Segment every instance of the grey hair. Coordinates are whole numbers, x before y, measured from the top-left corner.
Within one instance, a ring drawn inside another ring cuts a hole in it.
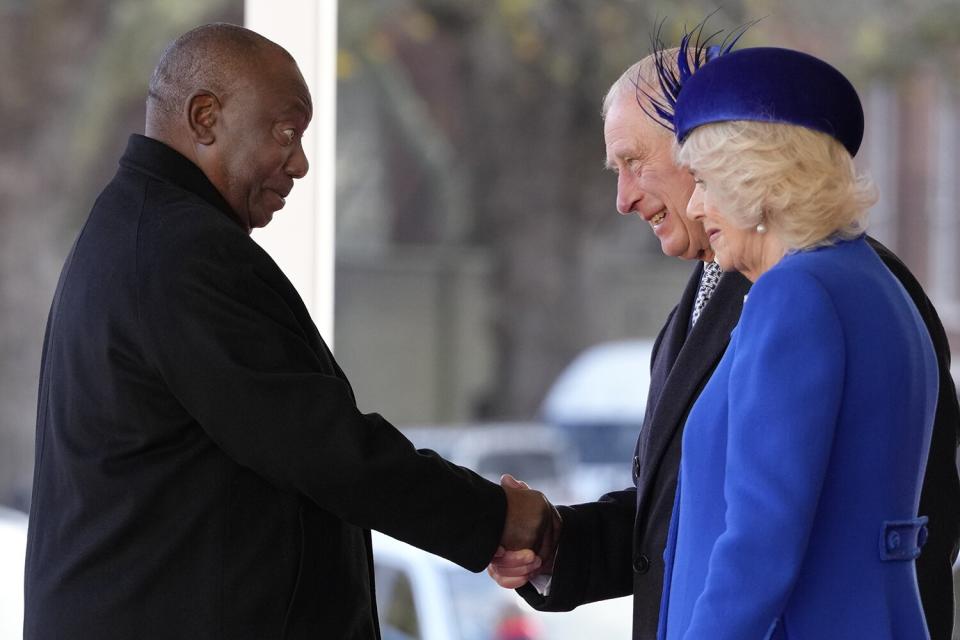
[[[640,100],[646,99],[642,93],[638,93],[638,88],[656,98],[662,97],[662,91],[659,84],[655,54],[650,54],[631,65],[613,84],[606,94],[602,103],[601,114],[604,120],[613,103],[621,94],[638,95]],[[679,48],[670,48],[663,51],[663,60],[672,65],[676,72],[676,57],[679,52]],[[665,128],[664,133],[669,133]]]

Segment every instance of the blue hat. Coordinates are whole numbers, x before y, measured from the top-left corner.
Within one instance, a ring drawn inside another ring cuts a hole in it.
[[[710,58],[683,79],[673,106],[672,123],[677,139],[682,142],[692,130],[701,125],[717,122],[739,120],[775,122],[792,124],[823,132],[839,141],[854,156],[861,145],[864,128],[864,116],[860,100],[852,84],[837,70],[822,60],[801,52],[782,48],[759,47],[744,49]],[[680,54],[686,67],[686,52],[682,46]]]
[[[750,48],[730,53],[736,43],[755,22],[747,24],[729,33],[718,46],[710,43],[721,31],[703,37],[708,17],[682,37],[675,62],[668,59],[667,48],[660,38],[661,24],[652,37],[659,92],[646,91],[638,77],[636,84],[638,102],[643,111],[661,125],[674,132],[681,143],[696,126],[716,122],[738,120],[778,122],[798,125],[826,133],[836,139],[854,156],[862,140],[864,124],[862,107],[855,89],[841,73],[826,63],[808,54],[781,48]]]

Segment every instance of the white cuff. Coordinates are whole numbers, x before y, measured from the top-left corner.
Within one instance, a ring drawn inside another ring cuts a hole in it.
[[[552,579],[552,575],[540,574],[533,577],[529,580],[530,584],[534,587],[539,594],[544,597],[549,596]]]

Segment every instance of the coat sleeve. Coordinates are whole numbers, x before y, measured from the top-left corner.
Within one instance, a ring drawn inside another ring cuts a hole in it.
[[[632,594],[632,536],[635,512],[636,490],[631,488],[605,495],[595,502],[558,507],[563,523],[549,595],[544,598],[529,583],[517,591],[534,608],[543,611],[568,611],[587,603]]]
[[[499,541],[505,517],[505,497],[500,487],[428,451],[419,451],[380,415],[360,413],[346,381],[336,374],[293,308],[300,300],[278,285],[288,283],[276,267],[249,238],[198,233],[178,235],[146,255],[160,256],[141,272],[140,318],[144,339],[159,374],[187,413],[226,455],[280,489],[301,494],[348,523],[383,532],[476,571],[487,565]]]
[[[845,360],[842,328],[834,305],[818,280],[807,274],[791,270],[770,270],[751,290],[738,328],[729,383],[728,435],[724,494],[727,505],[725,532],[717,539],[710,557],[705,588],[694,606],[692,621],[684,639],[724,640],[766,637],[789,597],[806,548],[830,454],[842,396]]]
[[[633,542],[637,500],[637,487],[631,487],[623,490],[611,492],[590,503],[559,507],[563,525],[549,595],[543,597],[530,583],[517,590],[531,606],[542,611],[569,611],[584,604],[633,594]],[[652,370],[665,336],[680,307],[674,306],[655,340],[649,365]],[[652,399],[648,397],[648,417]],[[633,454],[638,455],[639,441]],[[699,275],[699,267],[694,276]]]

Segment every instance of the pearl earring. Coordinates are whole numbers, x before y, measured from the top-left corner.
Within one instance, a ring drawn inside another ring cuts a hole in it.
[[[764,234],[767,232],[767,228],[762,222],[758,224],[757,224],[755,229],[758,234]]]

